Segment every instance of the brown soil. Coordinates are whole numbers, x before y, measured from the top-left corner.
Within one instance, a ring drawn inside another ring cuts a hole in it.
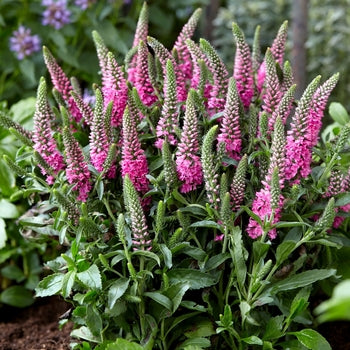
[[[11,308],[5,306],[0,309],[0,350],[65,350],[70,349],[69,345],[72,340],[69,335],[72,329],[72,324],[68,323],[60,330],[58,325],[59,317],[69,309],[69,305],[57,297],[38,299],[35,304],[28,308],[22,309]]]

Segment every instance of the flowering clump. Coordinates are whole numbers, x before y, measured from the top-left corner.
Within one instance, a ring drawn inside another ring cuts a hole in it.
[[[203,38],[196,42],[192,38],[201,10],[196,11],[184,27],[171,51],[154,38],[148,36],[147,6],[144,2],[132,48],[122,66],[97,32],[93,33],[102,80],[86,88],[94,90],[94,101],[86,100],[74,78],[68,77],[48,49],[44,47],[44,57],[53,86],[51,99],[44,79],[40,80],[32,133],[0,113],[0,123],[24,142],[15,161],[5,157],[8,166],[23,178],[20,194],[29,199],[39,198],[53,220],[19,219],[19,224],[46,235],[56,235],[66,251],[55,261],[48,264],[55,272],[38,284],[37,296],[60,293],[77,307],[71,315],[76,324],[73,335],[98,344],[99,348],[188,349],[193,346],[249,350],[253,343],[268,349],[294,346],[301,339],[316,337],[311,349],[325,343],[312,330],[298,331],[301,322],[312,325],[311,312],[306,311],[311,283],[336,275],[336,269],[321,268],[322,260],[315,257],[323,250],[313,247],[321,245],[338,248],[345,240],[350,204],[350,172],[348,168],[350,123],[329,140],[319,137],[323,117],[330,94],[339,79],[337,74],[322,83],[320,77],[313,79],[299,100],[294,95],[296,88],[288,61],[283,61],[287,24],[283,24],[274,42],[264,56],[251,50],[237,24],[232,29],[236,50],[232,75],[211,44]],[[199,328],[194,334],[191,326],[195,322]],[[309,250],[313,258],[307,260]]]
[[[35,52],[40,51],[41,47],[40,46],[41,41],[38,35],[31,35],[31,30],[23,26],[19,26],[17,30],[13,32],[12,36],[10,39],[10,50],[16,54],[18,59],[21,60],[26,57],[29,56]]]
[[[42,15],[43,16],[42,23],[44,25],[49,25],[53,27],[57,30],[62,28],[66,24],[70,23],[70,17],[71,13],[67,7],[67,0],[42,0],[42,4],[45,8],[45,9]]]

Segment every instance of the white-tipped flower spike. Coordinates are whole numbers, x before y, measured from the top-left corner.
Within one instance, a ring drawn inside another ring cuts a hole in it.
[[[57,147],[56,141],[53,136],[52,124],[55,118],[47,99],[47,91],[45,79],[41,78],[37,93],[36,107],[33,120],[34,120],[33,136],[34,148],[41,156],[44,160],[52,169],[54,174],[56,174],[65,167],[62,156]],[[51,185],[55,179],[51,176],[47,176],[47,182]],[[40,168],[43,174],[47,174],[44,168]]]
[[[137,192],[133,185],[133,184],[128,175],[125,175],[123,183],[123,192],[126,197],[125,202],[131,221],[132,237],[132,241],[133,249],[139,250],[151,250],[151,241],[150,239],[145,215],[142,208]]]
[[[176,82],[176,78],[173,64],[172,64],[171,60],[168,60],[166,66],[166,73],[164,81],[164,101],[160,119],[156,128],[157,138],[156,147],[162,148],[162,144],[165,140],[171,145],[176,145],[177,143],[176,135],[175,131],[178,126],[178,116],[177,101]]]
[[[210,65],[210,70],[213,76],[214,83],[210,95],[208,102],[208,106],[211,111],[210,114],[214,114],[223,110],[225,105],[228,81],[228,72],[225,65],[213,47],[208,41],[204,39],[200,39],[200,47],[206,55],[209,61]]]
[[[299,102],[291,122],[291,128],[287,134],[286,159],[286,179],[289,180],[300,176],[305,177],[310,174],[311,170],[310,166],[311,164],[311,146],[308,128],[309,126],[309,115],[313,97],[314,94],[319,85],[320,75],[311,82],[303,94]]]
[[[247,109],[251,102],[254,92],[253,65],[249,46],[245,40],[244,35],[236,23],[233,23],[232,28],[233,35],[236,43],[236,50],[233,76],[236,80],[238,92],[241,99],[245,108]]]
[[[176,154],[176,161],[178,178],[182,181],[182,185],[180,191],[185,193],[196,189],[200,184],[201,186],[203,180],[202,167],[199,155],[198,117],[196,111],[194,103],[194,90],[190,90],[187,98],[185,115],[184,120],[184,124],[180,140]]]
[[[245,182],[246,178],[246,172],[248,163],[247,162],[247,155],[245,154],[242,158],[238,164],[234,177],[232,181],[230,191],[232,210],[235,211],[239,210],[240,207],[244,199],[244,196],[246,184]]]
[[[199,21],[202,11],[201,9],[197,9],[192,15],[187,22],[183,27],[175,42],[174,47],[178,55],[179,63],[179,69],[183,72],[185,80],[191,80],[192,76],[193,69],[192,64],[191,55],[188,48],[186,44],[186,40],[191,38],[195,31]]]
[[[217,139],[219,143],[224,143],[228,156],[239,161],[242,144],[242,140],[240,126],[240,119],[239,106],[240,102],[235,79],[230,77],[223,118],[222,118],[221,122],[220,131]]]
[[[219,189],[219,183],[218,174],[216,170],[216,157],[213,149],[218,127],[217,124],[210,129],[204,137],[202,146],[201,157],[202,164],[203,174],[205,185],[206,190],[209,202],[214,208],[214,209],[218,210],[220,200]]]
[[[285,92],[279,103],[277,107],[273,112],[270,119],[275,122],[276,121],[278,116],[281,118],[283,124],[285,125],[288,117],[290,114],[294,100],[294,95],[296,88],[296,84],[294,84]]]

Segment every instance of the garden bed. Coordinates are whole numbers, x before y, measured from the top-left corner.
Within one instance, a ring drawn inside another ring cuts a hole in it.
[[[8,307],[1,308],[0,325],[0,349],[3,350],[64,350],[69,349],[69,345],[71,341],[70,334],[72,328],[72,324],[67,324],[60,330],[58,325],[59,317],[69,309],[69,305],[57,297],[40,299],[32,306],[24,309],[16,309]]]

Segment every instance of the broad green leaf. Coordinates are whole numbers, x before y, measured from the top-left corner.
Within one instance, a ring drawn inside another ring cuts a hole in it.
[[[34,300],[32,292],[22,286],[18,285],[16,285],[8,288],[3,291],[0,295],[0,302],[9,305],[16,307],[26,307],[32,304],[33,304]]]
[[[160,258],[154,253],[149,251],[143,250],[136,250],[131,253],[132,256],[143,256],[148,258],[151,259],[155,260],[160,267]]]
[[[253,244],[253,251],[254,259],[255,261],[259,261],[261,259],[265,258],[266,255],[271,245],[270,243],[266,243],[258,241],[254,241]]]
[[[101,316],[97,310],[95,306],[87,305],[87,310],[86,323],[92,334],[96,336],[100,335],[102,330],[102,320]]]
[[[44,297],[53,295],[57,293],[62,289],[62,285],[64,276],[64,274],[59,273],[55,273],[46,277],[41,281],[39,283],[36,289],[35,288],[36,293],[36,297]]]
[[[230,254],[228,253],[221,253],[219,254],[214,256],[209,259],[206,263],[204,269],[205,271],[209,271],[214,269],[216,268],[222,264],[229,258],[230,258]]]
[[[0,219],[0,249],[6,246],[7,235],[6,230],[6,226],[5,222],[1,217]],[[2,262],[0,258],[0,263]]]
[[[172,254],[169,248],[164,244],[160,244],[159,247],[162,253],[164,258],[164,262],[166,266],[166,267],[170,269],[172,266]]]
[[[320,316],[318,316],[318,322],[324,322],[338,320],[350,320],[350,280],[346,280],[341,282],[334,288],[332,296],[330,299],[323,302],[315,309],[315,313]]]
[[[207,257],[207,253],[203,250],[199,248],[191,246],[192,245],[186,245],[181,252],[195,259],[200,262],[203,262]]]
[[[10,219],[17,218],[20,214],[16,206],[12,203],[5,199],[0,199],[0,218]]]
[[[271,340],[279,338],[282,334],[281,329],[282,331],[284,316],[282,315],[270,318],[266,326],[266,328],[262,339],[265,340]]]
[[[242,338],[241,340],[248,344],[255,345],[263,345],[263,341],[258,337],[253,335],[254,336],[250,336],[246,338]]]
[[[292,252],[294,249],[296,245],[296,242],[292,241],[283,241],[282,243],[278,245],[276,252],[276,264],[279,265],[288,258],[288,257]]]
[[[336,199],[335,206],[339,207],[337,206],[342,206],[346,205],[350,203],[350,193],[346,193],[342,194],[337,200]]]
[[[18,283],[19,283],[25,279],[26,277],[22,269],[15,265],[8,265],[4,267],[3,267],[0,274],[4,277],[17,282]]]
[[[204,221],[199,221],[194,223],[189,226],[192,227],[204,227],[217,229],[221,231],[223,231],[223,226],[218,224],[218,223],[213,221],[207,220],[202,220]]]
[[[111,309],[113,308],[116,302],[126,291],[129,285],[129,279],[125,278],[121,278],[112,284],[108,291],[108,308]]]
[[[166,296],[158,292],[145,292],[144,295],[150,298],[156,302],[163,306],[170,311],[172,311],[173,305],[172,301]]]
[[[173,329],[179,324],[184,321],[190,318],[195,317],[201,313],[197,311],[195,312],[182,314],[182,315],[175,318],[176,319],[171,319],[172,321],[169,327],[169,328],[166,329],[166,333],[165,336],[167,336],[172,330]]]
[[[211,346],[211,343],[209,339],[205,338],[191,338],[183,342],[179,348],[185,350],[187,346],[188,347],[191,346],[195,346],[203,348],[207,348]]]
[[[338,102],[332,102],[329,107],[329,113],[333,120],[341,125],[344,125],[350,121],[350,118],[346,110],[343,105]]]
[[[181,282],[186,283],[190,286],[190,289],[199,289],[208,287],[214,285],[220,277],[220,274],[218,274],[214,277],[206,273],[202,272],[198,270],[190,269],[180,268],[178,269],[174,269],[168,272],[168,275],[170,284],[176,284]]]
[[[271,294],[275,294],[281,291],[285,291],[307,286],[317,281],[325,279],[336,275],[336,269],[313,269],[315,270],[310,270],[302,272],[298,274],[288,277],[283,280],[273,284],[269,289],[270,289]]]
[[[209,319],[203,319],[196,321],[196,322],[189,330],[184,333],[187,338],[202,338],[209,337],[214,334],[216,333],[214,329],[213,324]]]
[[[242,233],[240,227],[234,227],[232,234],[230,237],[231,244],[233,249],[229,249],[233,260],[238,283],[241,291],[246,290],[244,286],[247,272],[247,268],[245,262],[245,251],[242,238]]]
[[[97,265],[93,264],[86,270],[82,272],[77,273],[77,277],[81,282],[87,286],[92,289],[101,289],[102,287],[101,275]]]
[[[71,337],[79,338],[92,342],[96,343],[100,343],[101,341],[101,335],[97,336],[93,335],[89,328],[85,326],[83,326],[81,327],[73,330],[70,335],[71,335]]]
[[[16,185],[16,179],[14,174],[9,168],[6,162],[2,159],[0,159],[0,189],[4,196],[8,197],[14,192]]]
[[[316,350],[332,350],[330,345],[326,339],[320,334],[316,331],[312,329],[304,329],[298,332],[290,332],[287,334],[292,334],[296,336],[298,338],[299,342],[309,349]]]
[[[172,301],[173,305],[172,312],[175,312],[179,306],[182,301],[183,296],[190,287],[190,285],[186,283],[182,282],[179,283],[174,285],[172,285],[166,290],[162,293],[166,296]]]
[[[118,338],[115,342],[107,345],[105,349],[108,350],[140,350],[144,349],[142,346],[136,343],[132,342],[130,342],[124,339]]]
[[[67,298],[70,294],[74,283],[75,281],[76,274],[76,270],[72,270],[72,271],[67,272],[64,277],[62,283],[62,293],[63,297]]]

